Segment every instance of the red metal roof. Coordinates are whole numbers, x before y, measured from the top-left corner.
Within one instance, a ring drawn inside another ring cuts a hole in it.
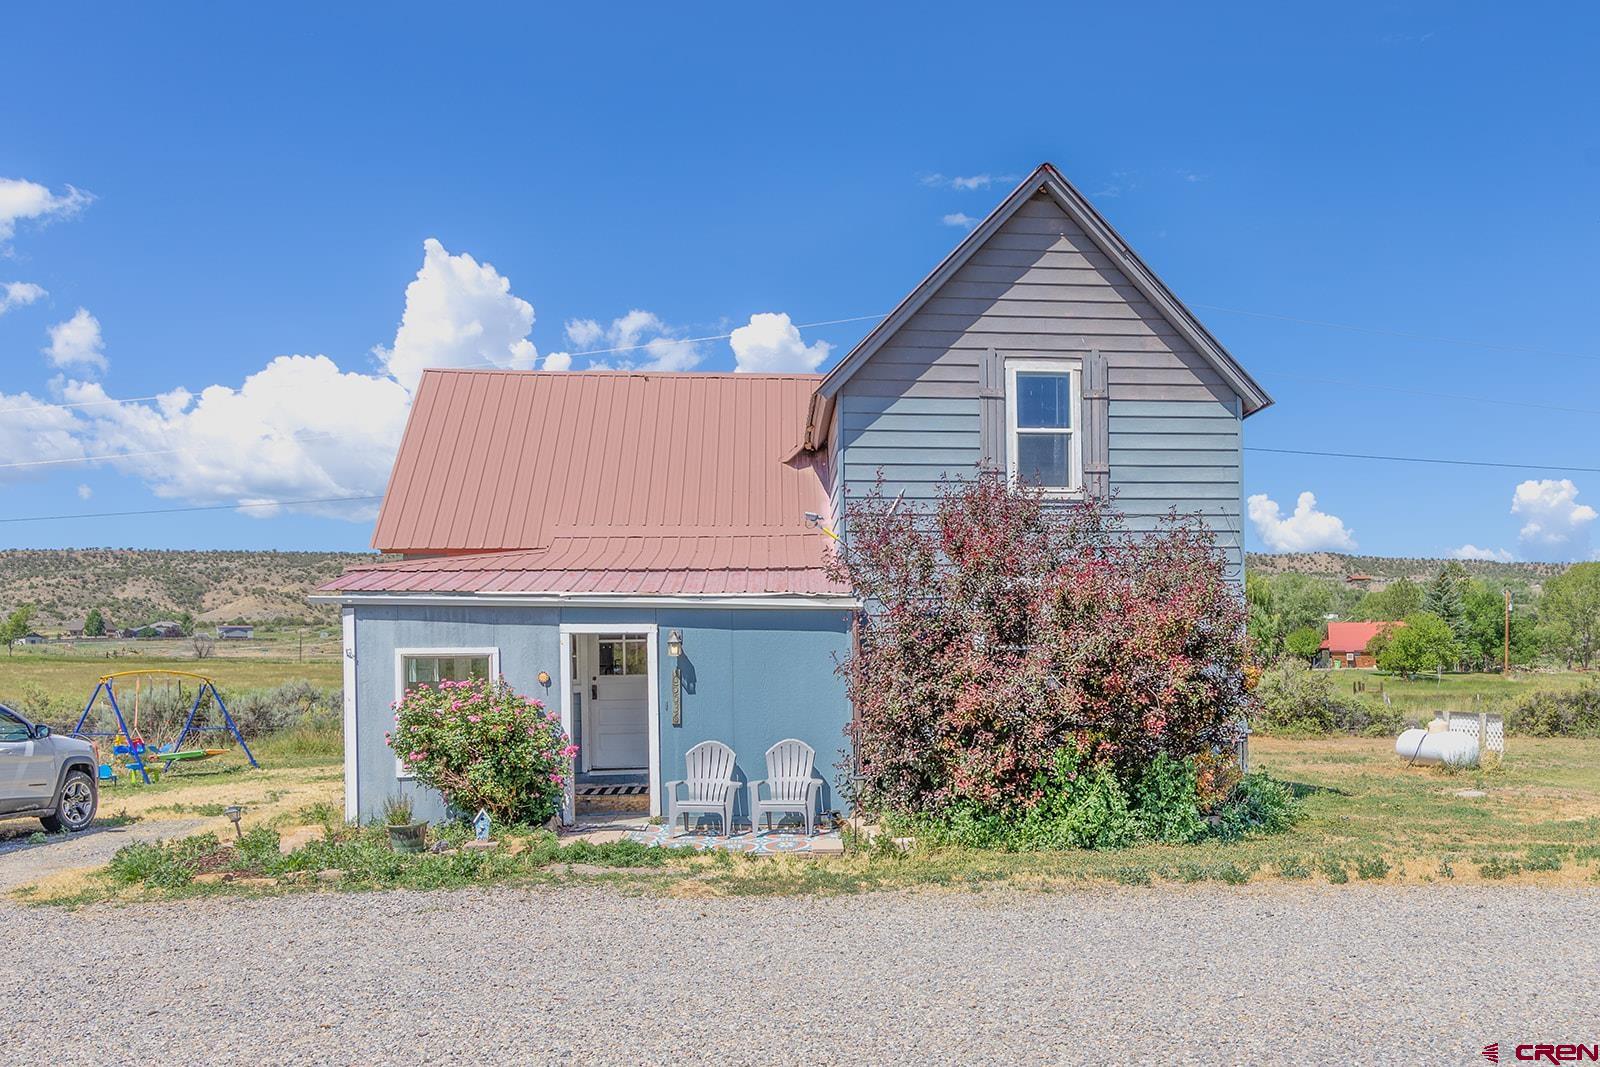
[[[349,571],[322,588],[329,591],[533,594],[669,595],[844,595],[850,590],[829,580],[824,569],[828,541],[819,530],[798,533],[713,536],[624,535],[597,537],[559,537],[546,549],[448,556],[368,566]]]
[[[359,567],[322,587],[327,591],[393,591],[655,594],[843,593],[822,571],[830,541],[803,516],[829,512],[823,457],[795,453],[818,375],[427,370],[421,380],[374,533],[373,546],[387,552],[436,557]]]
[[[1340,654],[1351,652],[1361,653],[1365,651],[1372,638],[1385,629],[1404,626],[1405,622],[1389,621],[1375,622],[1328,622],[1328,636],[1319,647]]]

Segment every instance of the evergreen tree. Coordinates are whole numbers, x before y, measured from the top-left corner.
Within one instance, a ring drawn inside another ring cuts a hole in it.
[[[1465,596],[1470,578],[1464,566],[1458,561],[1451,560],[1437,573],[1425,589],[1422,601],[1422,610],[1437,616],[1446,622],[1457,639],[1462,637],[1466,626],[1465,611]]]

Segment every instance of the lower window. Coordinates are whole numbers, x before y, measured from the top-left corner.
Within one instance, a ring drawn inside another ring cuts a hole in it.
[[[492,678],[496,675],[498,652],[486,649],[467,649],[463,650],[403,650],[397,653],[397,702],[408,691],[419,686],[432,687],[442,682]],[[396,775],[400,778],[415,777],[399,758],[398,753],[395,758]]]

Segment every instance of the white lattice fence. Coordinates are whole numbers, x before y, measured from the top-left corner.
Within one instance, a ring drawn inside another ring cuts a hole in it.
[[[1451,731],[1468,735],[1477,740],[1480,752],[1491,752],[1503,757],[1505,732],[1502,715],[1483,713],[1446,713],[1445,717]]]

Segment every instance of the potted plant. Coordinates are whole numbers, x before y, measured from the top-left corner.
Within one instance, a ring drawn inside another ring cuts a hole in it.
[[[392,850],[399,852],[420,852],[424,849],[427,821],[413,821],[413,810],[410,798],[399,794],[387,798],[383,805],[383,816]]]

